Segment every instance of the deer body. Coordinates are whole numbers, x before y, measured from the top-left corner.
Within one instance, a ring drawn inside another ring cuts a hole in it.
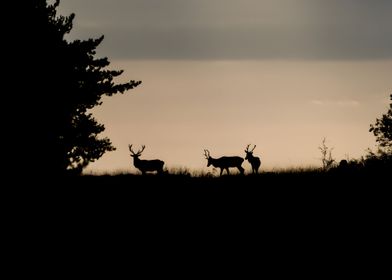
[[[205,154],[207,161],[208,159],[207,167],[211,166],[211,165],[215,167],[216,168],[220,168],[220,175],[222,175],[223,171],[226,170],[227,174],[231,174],[229,172],[229,168],[237,168],[240,172],[242,175],[244,172],[244,168],[241,166],[244,160],[242,157],[236,156],[224,156],[219,158],[215,158],[211,157],[209,151],[205,149]]]
[[[164,161],[156,159],[152,160],[142,160],[137,157],[134,157],[133,162],[134,162],[134,166],[142,172],[142,174],[146,174],[144,173],[149,172],[157,171],[158,173],[162,173],[163,171]]]
[[[253,152],[256,146],[255,144],[252,150],[249,150],[249,146],[250,146],[249,144],[246,148],[245,152],[246,154],[245,160],[249,160],[248,161],[251,165],[252,169],[252,173],[258,173],[258,170],[261,164],[261,161],[259,157],[257,157],[253,156]]]
[[[132,145],[129,145],[129,149],[133,158],[133,162],[135,167],[141,171],[143,175],[147,172],[152,172],[156,171],[158,173],[163,173],[163,171],[164,161],[158,159],[150,160],[142,160],[139,158],[145,147],[143,144],[142,149],[136,153],[132,150]]]

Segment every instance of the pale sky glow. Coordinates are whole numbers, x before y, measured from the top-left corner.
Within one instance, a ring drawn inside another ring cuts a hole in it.
[[[333,154],[339,159],[349,157],[360,157],[368,147],[374,148],[374,137],[368,132],[369,126],[381,113],[386,111],[388,98],[384,93],[391,85],[390,72],[392,61],[357,62],[281,61],[144,61],[114,61],[112,65],[121,68],[133,78],[144,77],[142,86],[130,93],[105,99],[104,105],[95,110],[95,116],[106,125],[106,135],[110,137],[118,150],[107,154],[89,167],[104,170],[109,166],[115,169],[127,169],[131,163],[127,148],[128,143],[147,146],[143,154],[146,158],[159,157],[166,161],[168,166],[200,169],[205,167],[203,148],[209,149],[212,155],[242,154],[246,144],[253,143],[257,145],[255,154],[262,155],[264,166],[269,168],[278,167],[320,165],[318,146],[325,135],[328,145],[335,148]],[[379,73],[375,78],[373,72]]]
[[[107,56],[111,62],[110,68],[125,70],[119,81],[142,80],[142,85],[126,94],[105,98],[103,105],[93,110],[94,116],[107,127],[104,135],[110,138],[117,150],[106,154],[99,160],[88,167],[86,171],[108,171],[125,170],[136,173],[127,148],[131,142],[136,148],[146,144],[142,159],[160,158],[165,161],[167,168],[184,167],[197,170],[207,167],[202,149],[209,149],[212,156],[235,155],[245,156],[244,149],[247,144],[256,144],[255,154],[262,158],[262,168],[321,165],[319,147],[323,137],[327,137],[327,145],[334,147],[333,155],[339,160],[347,156],[355,158],[365,154],[365,148],[374,148],[375,138],[367,129],[382,113],[386,112],[392,87],[392,16],[392,1],[341,0],[276,0],[272,1],[240,0],[142,0],[124,1],[86,0],[62,0],[59,11],[63,15],[75,12],[74,30],[69,38],[86,39],[104,34],[105,38],[97,56]],[[248,172],[249,164],[243,163]]]

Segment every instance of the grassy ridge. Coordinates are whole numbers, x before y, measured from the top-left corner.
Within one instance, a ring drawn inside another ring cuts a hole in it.
[[[134,188],[144,187],[161,188],[168,189],[172,187],[193,187],[202,188],[221,187],[238,189],[238,187],[257,188],[279,186],[286,188],[295,187],[295,188],[307,186],[323,186],[327,187],[342,186],[357,186],[367,184],[383,184],[383,180],[390,179],[390,172],[384,169],[378,170],[343,170],[335,169],[325,172],[319,169],[291,169],[288,170],[265,172],[258,174],[252,174],[242,175],[238,174],[232,175],[214,176],[208,173],[202,173],[197,175],[193,175],[186,171],[169,173],[161,175],[149,174],[145,176],[125,173],[112,175],[108,174],[104,175],[85,175],[78,177],[68,178],[69,183],[80,183],[81,185],[102,186],[110,186],[119,185]]]
[[[214,198],[221,202],[235,201],[242,204],[245,200],[252,204],[264,203],[271,204],[276,203],[280,204],[311,203],[328,203],[332,201],[340,203],[375,198],[385,199],[386,197],[383,193],[389,189],[390,174],[384,170],[378,171],[367,171],[361,170],[350,172],[334,170],[330,172],[323,172],[319,170],[293,170],[282,172],[266,172],[256,175],[227,175],[216,177],[208,175],[192,176],[186,173],[182,174],[169,174],[159,175],[151,174],[146,176],[129,174],[115,175],[103,175],[99,176],[87,175],[68,179],[62,182],[66,192],[75,192],[94,196],[111,197],[115,200],[124,200],[126,204],[128,199],[140,198],[146,201],[160,201],[164,199],[171,201],[209,201],[213,203]]]
[[[264,229],[265,224],[270,230],[286,228],[283,232],[279,230],[280,235],[292,234],[292,231],[299,227],[320,231],[330,230],[327,228],[348,228],[351,224],[362,225],[366,222],[373,229],[388,224],[386,215],[390,212],[390,202],[389,185],[390,173],[383,170],[378,171],[324,172],[317,170],[293,170],[282,172],[264,172],[258,175],[234,175],[215,177],[205,174],[201,176],[192,176],[186,173],[180,174],[149,175],[145,176],[126,174],[93,176],[89,175],[65,178],[60,181],[54,179],[43,187],[35,186],[19,192],[17,198],[19,204],[29,205],[27,213],[34,213],[34,217],[49,217],[52,221],[66,220],[83,227],[92,223],[97,225],[106,224],[104,230],[120,228],[130,234],[147,228],[156,227],[157,233],[148,233],[161,235],[160,230],[170,227],[177,228],[187,224],[188,229],[194,230],[193,225],[198,224],[203,231],[213,228],[219,228],[221,223],[230,228],[231,224],[241,225],[235,230],[241,230],[241,226]]]

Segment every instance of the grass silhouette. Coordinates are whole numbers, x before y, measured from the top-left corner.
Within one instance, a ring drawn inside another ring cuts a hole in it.
[[[98,186],[123,186],[132,189],[159,189],[163,190],[178,189],[196,188],[200,189],[219,188],[231,189],[239,191],[246,189],[251,189],[255,191],[261,191],[266,188],[277,186],[296,189],[305,187],[320,188],[326,187],[335,188],[339,186],[352,187],[357,187],[365,184],[378,185],[383,186],[389,177],[389,171],[384,169],[376,170],[365,169],[345,170],[341,170],[338,168],[334,168],[328,171],[314,167],[303,167],[283,169],[274,169],[270,171],[262,171],[258,174],[247,173],[243,175],[237,172],[232,174],[219,176],[219,172],[201,170],[195,171],[182,167],[180,168],[173,168],[166,170],[164,174],[155,174],[153,173],[144,175],[124,172],[125,171],[97,175],[89,174],[68,178],[69,184],[76,184]]]

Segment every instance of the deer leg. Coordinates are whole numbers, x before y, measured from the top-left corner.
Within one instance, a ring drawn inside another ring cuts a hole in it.
[[[222,176],[223,170],[225,169],[221,168],[220,169],[220,176]]]

